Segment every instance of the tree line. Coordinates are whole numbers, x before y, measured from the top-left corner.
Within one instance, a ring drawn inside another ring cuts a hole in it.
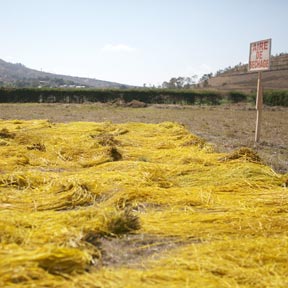
[[[193,75],[190,77],[183,77],[181,76],[177,77],[173,77],[168,81],[164,81],[162,84],[161,88],[168,89],[187,89],[205,87],[203,88],[208,87],[208,80],[213,77],[213,73],[208,73],[203,75],[199,78],[197,75]]]

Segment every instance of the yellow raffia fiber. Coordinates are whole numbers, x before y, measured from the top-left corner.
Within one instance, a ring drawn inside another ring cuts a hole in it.
[[[269,167],[264,165],[256,153],[247,148],[242,148],[229,154],[215,153],[212,147],[203,140],[191,134],[180,124],[168,122],[158,124],[128,123],[124,124],[81,122],[56,124],[45,120],[24,121],[20,120],[6,121],[0,120],[0,287],[196,287],[288,287],[288,189],[288,175],[277,174]]]

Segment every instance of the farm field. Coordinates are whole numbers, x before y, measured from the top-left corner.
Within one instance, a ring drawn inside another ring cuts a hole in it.
[[[248,105],[214,107],[154,106],[143,108],[116,107],[111,105],[21,104],[2,104],[0,126],[0,287],[200,287],[287,287],[288,271],[287,257],[288,249],[287,142],[287,109],[278,108],[264,110],[263,139],[256,149],[258,154],[252,150],[256,112]],[[270,161],[274,169],[266,165]]]
[[[148,123],[159,123],[165,121],[171,121],[183,124],[192,133],[203,138],[207,141],[215,145],[216,151],[223,152],[229,152],[243,146],[255,149],[265,163],[270,166],[275,170],[282,173],[288,172],[288,108],[280,107],[264,107],[263,119],[260,143],[254,148],[254,138],[256,113],[253,105],[249,104],[241,104],[214,106],[201,106],[157,105],[153,105],[146,108],[139,108],[119,107],[114,105],[102,104],[0,104],[0,119],[47,119],[53,122],[90,121],[101,122],[110,121],[114,123],[139,122]]]

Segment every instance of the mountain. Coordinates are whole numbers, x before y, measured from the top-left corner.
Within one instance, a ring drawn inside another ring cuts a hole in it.
[[[132,86],[123,84],[89,78],[69,76],[50,73],[40,71],[28,68],[21,64],[20,63],[16,64],[10,63],[0,59],[0,86],[9,87],[38,87],[61,88],[128,88]]]
[[[202,83],[202,87],[214,89],[219,90],[237,90],[245,92],[254,92],[257,88],[257,82],[258,76],[257,72],[248,72],[248,64],[240,64],[233,67],[229,67],[223,70],[219,70],[214,77],[207,79]],[[288,90],[288,53],[282,53],[276,56],[272,56],[271,61],[271,69],[268,71],[262,71],[262,81],[264,89],[271,89]]]

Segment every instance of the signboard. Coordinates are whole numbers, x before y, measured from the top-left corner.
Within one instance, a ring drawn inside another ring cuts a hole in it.
[[[256,42],[250,43],[249,65],[249,71],[253,72],[254,71],[258,71],[269,70],[270,68],[270,64],[271,44],[271,39],[266,39],[268,40],[263,40]]]
[[[255,141],[255,145],[258,141],[259,143],[260,135],[261,121],[263,105],[263,98],[262,75],[262,71],[269,70],[270,68],[271,43],[271,38],[266,40],[259,41],[251,43],[250,42],[249,65],[249,71],[258,71],[257,93],[256,102],[256,106],[257,114],[256,118]]]

